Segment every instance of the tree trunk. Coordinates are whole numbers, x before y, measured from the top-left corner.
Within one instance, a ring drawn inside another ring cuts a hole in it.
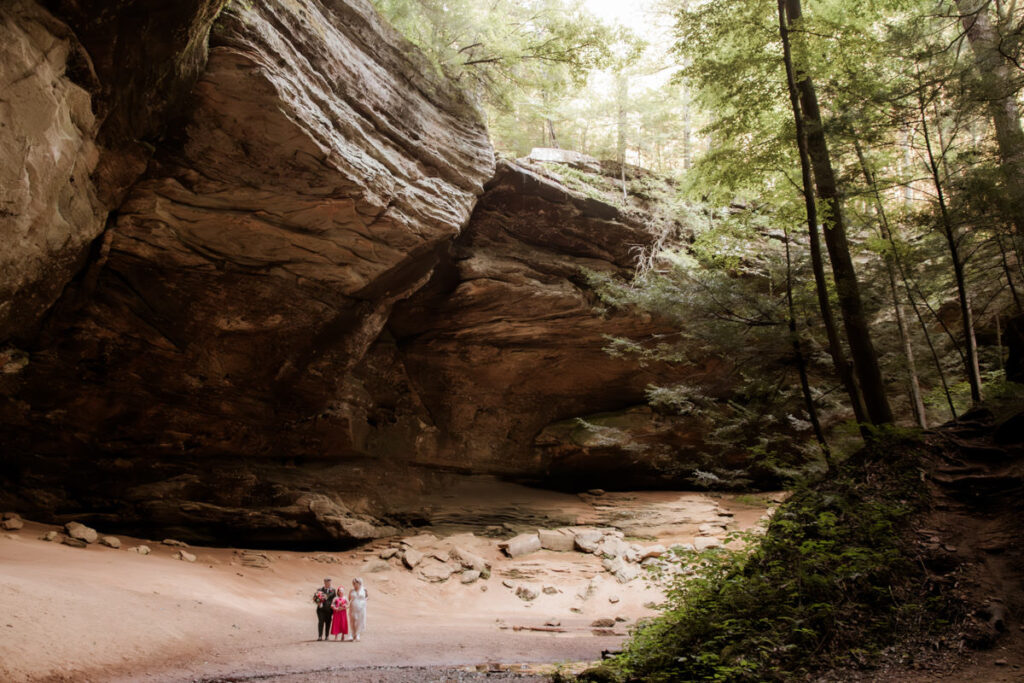
[[[790,99],[795,121],[798,152],[801,165],[803,192],[808,223],[809,245],[818,301],[827,335],[829,350],[836,372],[848,394],[858,424],[866,424],[868,417],[862,395],[849,365],[846,361],[831,308],[819,238],[817,212],[812,179],[811,164],[807,148],[807,141],[792,61],[785,7],[786,0],[778,0],[780,31]]]
[[[1008,221],[1014,225],[1018,234],[1024,234],[1024,133],[1016,100],[1016,89],[1013,83],[1013,66],[1000,50],[1000,35],[992,22],[991,0],[957,0],[962,23],[973,51],[983,85],[983,96],[988,106],[995,130],[1003,177],[1006,184],[1007,200],[1002,207]]]
[[[912,407],[916,422],[922,429],[927,428],[926,414],[917,373],[913,349],[898,292],[894,254],[888,251],[884,256],[884,261],[898,330],[903,348],[908,374],[908,388]],[[859,141],[854,133],[854,146],[863,175],[875,201],[875,209],[879,219],[879,230],[882,238],[894,245],[883,202],[873,175],[866,159]]]
[[[921,117],[922,131],[929,163],[929,168],[936,191],[940,212],[940,220],[951,256],[961,312],[965,351],[964,359],[966,372],[971,392],[972,401],[978,404],[981,400],[981,383],[971,308],[966,288],[963,264],[959,251],[957,236],[945,200],[945,195],[937,161],[932,148],[923,94],[919,92],[919,113]]]
[[[872,341],[847,240],[842,204],[830,157],[815,89],[809,76],[805,75],[797,81],[809,155],[818,197],[827,203],[830,215],[826,216],[824,233],[837,291],[840,309],[856,374],[870,421],[876,425],[891,423],[893,419],[876,353]],[[788,25],[799,20],[801,13],[800,0],[785,0],[785,7]]]
[[[827,466],[830,471],[834,468],[831,452],[820,423],[809,381],[806,358],[803,352],[797,327],[795,306],[793,298],[792,273],[789,233],[788,229],[784,232],[785,242],[786,264],[786,293],[788,316],[788,329],[798,370],[801,388],[805,404],[814,433],[820,447]]]

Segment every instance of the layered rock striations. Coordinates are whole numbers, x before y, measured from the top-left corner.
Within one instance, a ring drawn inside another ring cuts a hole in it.
[[[2,501],[34,515],[58,519],[63,513],[130,531],[153,530],[191,540],[280,544],[344,542],[383,535],[420,515],[417,494],[454,473],[487,473],[558,485],[672,482],[674,447],[662,444],[642,457],[560,442],[562,421],[642,403],[646,385],[670,375],[711,386],[728,371],[717,359],[681,368],[649,367],[604,353],[607,334],[635,337],[666,330],[657,321],[631,313],[602,311],[586,273],[629,276],[637,248],[655,239],[646,215],[567,188],[530,165],[502,162],[497,167],[481,119],[458,89],[430,75],[429,65],[361,0],[241,3],[188,1],[166,19],[179,30],[157,33],[151,18],[137,23],[149,55],[167,55],[175,70],[129,58],[124,74],[115,68],[117,50],[97,39],[104,25],[128,34],[142,5],[128,1],[92,17],[87,0],[61,0],[52,5],[74,30],[27,3],[3,29],[38,51],[5,55],[6,69],[42,64],[19,106],[39,87],[48,92],[37,140],[24,138],[25,175],[32,176],[41,144],[63,151],[61,173],[44,173],[50,184],[27,189],[11,223],[36,240],[53,226],[79,235],[63,255],[37,248],[40,269],[61,269],[51,292],[29,277],[3,280],[11,293],[38,297],[24,330],[42,325],[25,353],[0,351],[0,434],[4,447]],[[81,52],[88,91],[71,81],[67,54]],[[672,445],[702,425],[674,423]],[[31,258],[13,253],[9,261],[21,268]]]
[[[609,336],[640,338],[671,331],[665,324],[633,311],[605,310],[589,282],[592,273],[629,279],[635,269],[638,249],[648,246],[655,237],[649,214],[614,205],[572,190],[543,173],[541,168],[501,162],[467,229],[456,242],[431,283],[397,308],[389,327],[397,337],[413,387],[446,440],[436,463],[514,476],[577,488],[587,482],[649,485],[648,464],[639,465],[623,450],[613,467],[594,468],[595,462],[584,455],[566,465],[560,452],[533,441],[549,423],[643,403],[648,385],[673,379],[709,384],[719,382],[725,369],[711,357],[704,366],[674,367],[611,356],[606,351]],[[660,477],[664,482],[679,474],[669,469]]]

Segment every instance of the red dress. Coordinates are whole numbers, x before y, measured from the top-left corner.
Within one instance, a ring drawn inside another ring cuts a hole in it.
[[[333,611],[333,615],[330,634],[335,635],[341,634],[343,637],[349,633],[348,622],[346,609],[348,605],[347,601],[340,593],[333,601],[331,605]]]

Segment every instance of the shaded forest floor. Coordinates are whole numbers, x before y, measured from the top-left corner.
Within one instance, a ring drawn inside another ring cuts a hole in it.
[[[1024,462],[1024,413],[1004,412],[1001,416],[982,408],[927,434],[928,470],[921,472],[932,501],[926,513],[913,520],[923,593],[942,592],[953,597],[964,608],[961,618],[941,641],[900,643],[887,650],[878,669],[864,671],[841,669],[819,678],[823,681],[906,681],[912,683],[937,680],[1002,682],[1024,680]]]

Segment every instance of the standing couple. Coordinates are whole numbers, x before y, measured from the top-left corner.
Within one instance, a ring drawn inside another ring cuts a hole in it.
[[[328,640],[330,635],[334,635],[337,641],[339,634],[344,641],[350,632],[349,624],[351,620],[351,640],[359,641],[366,623],[366,605],[368,597],[361,578],[355,578],[347,600],[342,590],[333,588],[331,578],[325,578],[323,586],[317,589],[313,598],[315,603],[318,620],[318,640]]]

